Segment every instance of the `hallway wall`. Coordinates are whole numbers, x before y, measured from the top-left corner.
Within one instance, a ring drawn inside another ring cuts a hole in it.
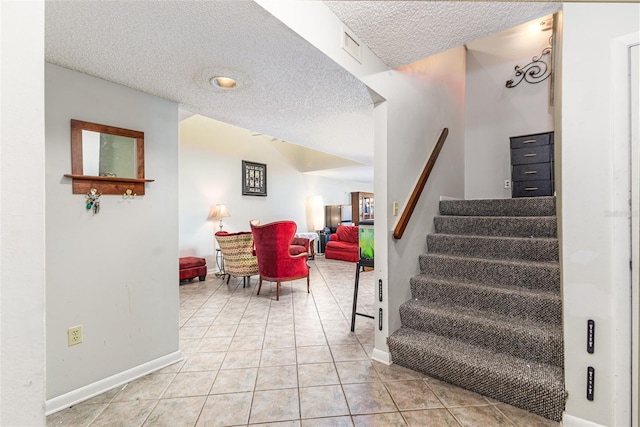
[[[628,294],[630,285],[627,279],[630,275],[628,258],[618,256],[620,245],[625,248],[630,243],[616,239],[619,226],[628,227],[628,202],[616,206],[617,178],[622,171],[615,170],[615,151],[628,143],[628,134],[620,140],[615,129],[616,113],[616,105],[626,101],[614,98],[614,83],[627,69],[616,70],[613,64],[615,39],[640,31],[640,4],[565,3],[563,14],[563,43],[562,66],[561,193],[562,205],[560,217],[565,351],[565,376],[568,395],[566,415],[608,426],[629,425],[630,389],[629,298],[620,297]],[[596,324],[595,353],[587,354],[585,346],[587,319],[593,319]],[[595,367],[594,401],[586,400],[587,366]],[[585,58],[598,58],[587,63]]]
[[[8,2],[0,1],[0,85],[2,93],[0,99],[0,426],[39,426],[45,423],[43,402],[45,398],[45,324],[44,320],[45,288],[45,239],[44,230],[45,212],[44,169],[45,135],[44,130],[45,98],[43,58],[44,54],[44,2]]]
[[[178,153],[177,104],[157,97],[51,64],[45,64],[46,141],[44,190],[46,195],[46,353],[48,410],[67,404],[137,375],[149,372],[181,357],[178,347]],[[86,209],[84,194],[72,194],[71,179],[62,176],[71,172],[70,122],[71,118],[145,132],[145,176],[156,181],[146,184],[146,194],[127,200],[120,195],[101,195],[98,215]],[[67,328],[83,325],[84,342],[71,347],[67,345]]]

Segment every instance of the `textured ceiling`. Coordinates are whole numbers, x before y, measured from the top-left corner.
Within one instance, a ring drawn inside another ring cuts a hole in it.
[[[371,182],[373,158],[373,103],[366,86],[308,43],[253,1],[46,1],[45,55],[48,62],[92,75],[177,102],[181,109],[181,118],[196,113],[237,126],[349,159],[367,165],[326,172],[331,177]],[[560,8],[558,3],[527,3],[355,1],[325,2],[384,62],[393,67],[416,61],[430,55],[552,12]],[[212,87],[207,80],[214,75],[230,75],[240,82],[236,90],[225,90]]]
[[[555,12],[561,8],[560,3],[531,2],[429,1],[325,1],[324,3],[384,62],[391,68],[395,68],[412,63],[430,56]]]
[[[373,103],[365,85],[312,46],[254,2],[246,1],[137,1],[71,2],[46,2],[46,61],[112,81],[180,103],[181,109],[367,164],[372,165]],[[240,82],[235,90],[226,90],[212,87],[207,80],[214,75],[230,75]]]

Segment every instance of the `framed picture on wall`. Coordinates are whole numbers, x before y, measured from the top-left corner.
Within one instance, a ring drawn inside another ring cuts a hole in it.
[[[242,195],[267,196],[267,165],[265,164],[252,162],[242,160]]]

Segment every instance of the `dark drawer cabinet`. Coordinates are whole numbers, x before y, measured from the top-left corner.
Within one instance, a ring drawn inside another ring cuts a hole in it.
[[[530,164],[516,165],[512,165],[512,179],[514,182],[534,180],[551,180],[551,162],[547,163]]]
[[[520,197],[549,196],[554,194],[554,174],[553,162],[554,147],[553,132],[543,133],[510,137],[512,177],[512,198]]]
[[[543,145],[553,145],[553,132],[544,133],[514,137],[510,137],[511,149],[529,147]]]
[[[511,161],[512,165],[525,164],[533,164],[548,163],[551,159],[551,150],[552,146],[548,145],[545,146],[529,147],[514,149],[511,150]]]
[[[552,184],[550,180],[537,180],[533,181],[513,181],[513,191],[514,197],[522,197],[543,196],[547,196],[552,195]],[[514,195],[517,194],[518,196]]]

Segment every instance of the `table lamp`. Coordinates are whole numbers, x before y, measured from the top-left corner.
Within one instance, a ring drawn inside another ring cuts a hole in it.
[[[230,215],[225,204],[216,204],[214,209],[210,212],[209,219],[214,220],[219,220],[219,231],[222,231],[223,227],[223,218],[226,217],[230,217]]]

